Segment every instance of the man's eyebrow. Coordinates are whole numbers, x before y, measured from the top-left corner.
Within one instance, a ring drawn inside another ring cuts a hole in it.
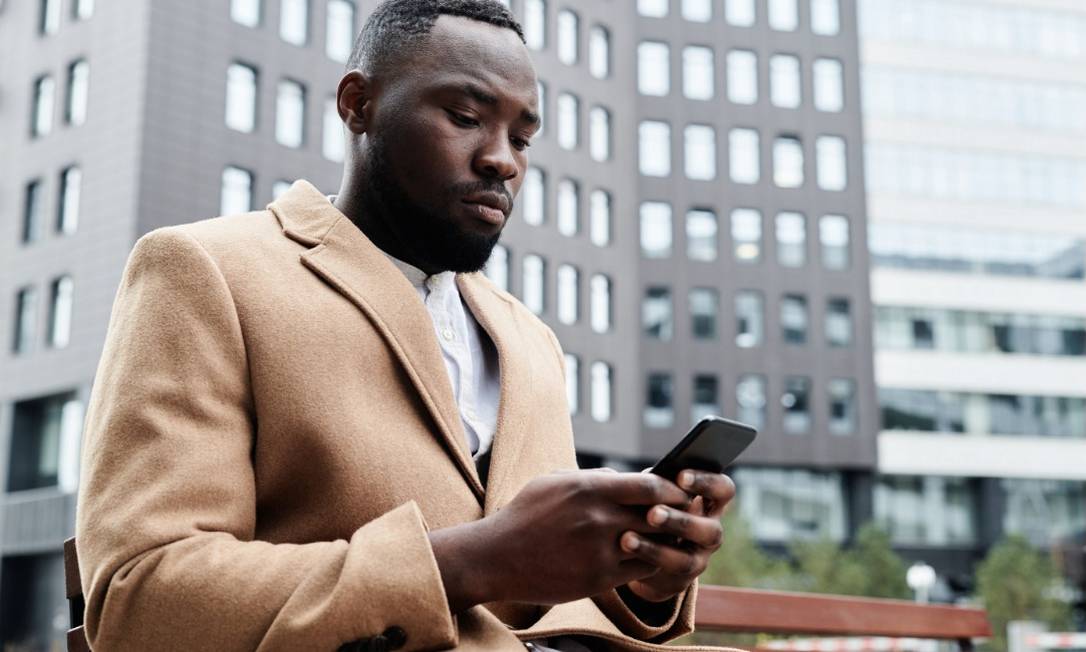
[[[498,97],[473,83],[468,82],[459,86],[458,90],[472,97],[476,100],[486,105],[495,106],[499,104]],[[534,125],[539,124],[541,120],[540,116],[535,112],[528,109],[522,109],[520,116],[521,120]]]

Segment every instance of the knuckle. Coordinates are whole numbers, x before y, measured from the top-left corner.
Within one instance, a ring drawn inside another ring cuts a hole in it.
[[[699,562],[698,558],[696,556],[689,554],[685,554],[680,564],[679,571],[681,575],[687,576],[696,574],[698,570]]]

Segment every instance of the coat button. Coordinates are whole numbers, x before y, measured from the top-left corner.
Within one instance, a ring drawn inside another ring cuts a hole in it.
[[[386,639],[389,650],[396,650],[401,648],[405,645],[407,638],[406,632],[401,628],[397,626],[392,626],[385,630],[382,636]]]

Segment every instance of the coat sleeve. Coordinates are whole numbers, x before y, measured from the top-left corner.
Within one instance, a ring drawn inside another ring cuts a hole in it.
[[[411,501],[360,527],[348,540],[279,545],[254,540],[256,521],[255,477],[251,458],[256,436],[244,338],[229,286],[211,256],[195,238],[178,227],[153,232],[136,243],[119,288],[87,415],[76,530],[86,608],[85,627],[94,650],[329,650],[397,628],[406,634],[405,651],[456,646],[457,635],[420,510]]]

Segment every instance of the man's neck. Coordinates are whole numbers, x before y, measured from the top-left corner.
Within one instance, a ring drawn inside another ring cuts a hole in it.
[[[365,208],[365,202],[361,200],[358,193],[343,192],[342,188],[332,202],[336,209],[349,218],[366,236],[371,242],[388,255],[415,267],[430,275],[438,274],[444,271],[415,258],[381,218]]]

